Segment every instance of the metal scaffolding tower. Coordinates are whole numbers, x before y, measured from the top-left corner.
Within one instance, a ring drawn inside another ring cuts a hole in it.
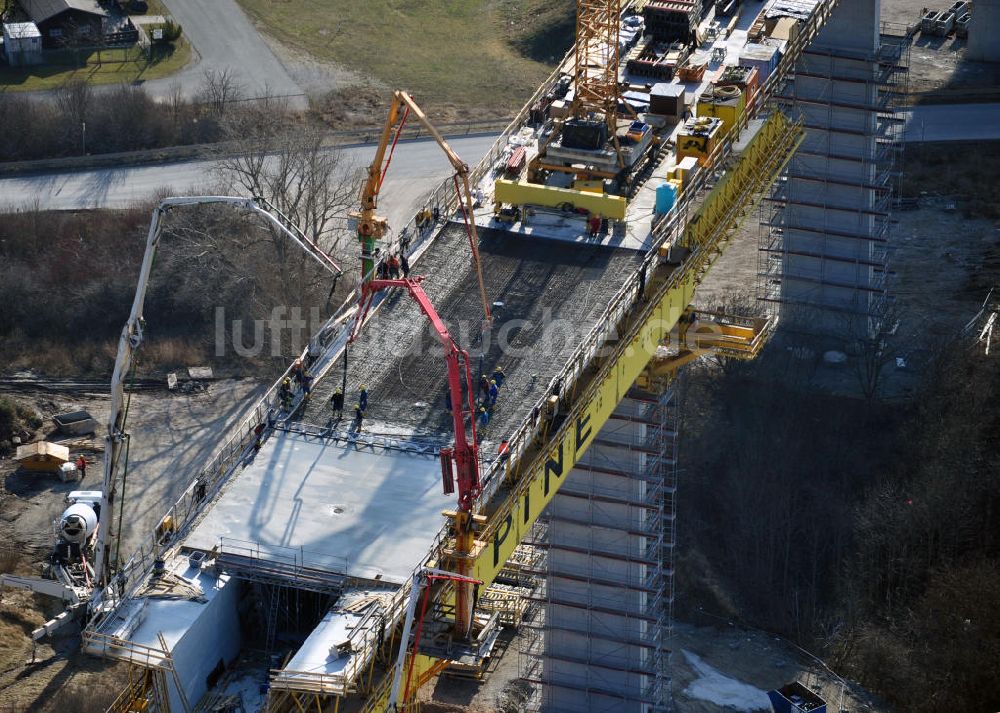
[[[534,544],[546,555],[539,571],[545,582],[535,594],[537,605],[521,655],[522,676],[536,687],[530,709],[551,713],[564,712],[622,713],[670,710],[669,639],[672,631],[676,477],[677,407],[672,387],[657,395],[633,389],[600,432],[592,446],[547,509],[543,521],[534,529]]]
[[[782,305],[782,321],[796,331],[869,336],[881,331],[889,304],[887,283],[892,205],[896,197],[903,119],[900,108],[907,75],[908,39],[880,34],[879,0],[843,0],[815,41],[803,51],[780,100],[803,120],[807,136],[761,211],[758,268],[758,299]]]
[[[601,114],[613,132],[619,94],[618,80],[619,58],[619,34],[621,7],[621,0],[577,0],[575,59],[576,75],[574,109],[574,114],[584,117],[591,113]]]

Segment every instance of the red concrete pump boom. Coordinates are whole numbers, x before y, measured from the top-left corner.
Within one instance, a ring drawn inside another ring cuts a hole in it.
[[[355,320],[350,342],[354,341],[371,307],[374,297],[380,290],[395,287],[404,288],[416,302],[423,313],[430,321],[444,348],[455,440],[454,448],[443,448],[441,454],[445,494],[455,491],[453,483],[457,481],[459,510],[467,513],[471,511],[476,498],[481,492],[478,458],[478,449],[475,425],[475,392],[472,387],[470,361],[468,353],[460,348],[451,336],[420,283],[423,276],[405,279],[376,279],[363,283],[360,308]],[[470,418],[471,440],[466,429],[465,419],[467,413]],[[463,376],[465,383],[465,395],[462,390]]]

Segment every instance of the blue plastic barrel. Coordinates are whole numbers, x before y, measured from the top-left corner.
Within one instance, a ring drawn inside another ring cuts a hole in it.
[[[655,197],[655,214],[666,214],[672,209],[676,201],[677,192],[676,185],[669,183],[664,183],[657,187]]]

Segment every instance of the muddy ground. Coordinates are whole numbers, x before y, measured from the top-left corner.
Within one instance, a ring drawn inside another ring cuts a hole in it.
[[[205,391],[188,394],[170,394],[167,390],[137,393],[132,396],[128,431],[132,434],[125,505],[127,523],[123,531],[122,553],[128,553],[153,529],[161,516],[188,484],[198,464],[207,460],[225,431],[262,390],[257,381],[233,379],[211,382]],[[30,632],[61,610],[46,598],[5,588],[0,597],[0,711],[39,710],[82,686],[103,690],[118,687],[124,673],[119,669],[78,653],[73,630],[37,648],[33,665]],[[53,542],[53,523],[65,506],[63,499],[69,490],[101,488],[103,447],[95,438],[70,439],[72,459],[82,452],[90,463],[84,482],[61,483],[56,477],[15,472],[12,459],[0,459],[0,544],[0,552],[8,552],[2,562],[19,574],[38,574]],[[101,423],[107,418],[110,401],[105,397],[22,390],[14,397],[39,411],[46,421],[39,434],[58,441],[50,419],[57,412],[86,409]],[[102,710],[103,698],[95,698],[94,710]]]

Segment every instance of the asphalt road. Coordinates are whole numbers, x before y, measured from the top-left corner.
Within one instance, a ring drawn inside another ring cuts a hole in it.
[[[292,108],[305,109],[308,103],[303,91],[291,77],[252,24],[235,0],[163,0],[173,16],[182,27],[185,35],[201,58],[178,73],[163,79],[146,82],[144,86],[153,95],[159,98],[169,97],[178,84],[186,98],[193,98],[200,91],[206,70],[221,72],[228,69],[241,87],[243,96],[258,97],[267,94],[286,97]]]
[[[127,206],[167,190],[174,194],[192,194],[209,190],[218,182],[216,161],[189,161],[150,166],[128,167],[0,179],[0,210],[11,210],[36,205],[40,208],[62,210]],[[916,106],[909,112],[903,138],[908,142],[962,140],[1000,140],[1000,104]],[[439,148],[431,140],[401,141],[383,191],[386,196],[393,195],[392,208],[400,212],[398,216],[389,215],[392,224],[401,224],[400,218],[412,214],[414,202],[450,173],[450,168]],[[475,165],[496,138],[492,134],[452,138],[450,143],[469,165]],[[347,163],[355,167],[367,166],[373,156],[374,146],[346,147]]]
[[[916,106],[909,111],[903,138],[905,142],[1000,140],[1000,104],[989,103],[985,104],[961,104]]]
[[[120,208],[144,201],[158,194],[189,195],[213,192],[219,182],[217,161],[189,161],[157,165],[81,171],[69,173],[30,176],[0,180],[0,211],[37,206],[42,209],[65,210],[92,208]],[[416,211],[423,196],[452,172],[444,154],[434,141],[427,140],[400,141],[381,193],[385,198],[383,207],[391,226],[403,225]],[[477,164],[495,140],[495,135],[474,135],[449,139],[450,146],[471,166]],[[374,156],[374,145],[341,148],[346,153],[345,170],[349,171],[367,166]]]

